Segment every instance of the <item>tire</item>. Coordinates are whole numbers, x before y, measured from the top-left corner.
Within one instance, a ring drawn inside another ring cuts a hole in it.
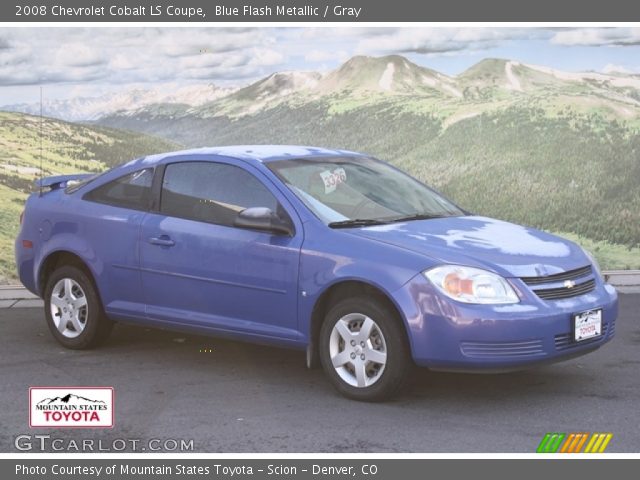
[[[405,330],[401,320],[394,311],[376,299],[356,297],[341,300],[332,307],[327,314],[321,327],[319,341],[320,358],[322,366],[330,381],[341,394],[352,399],[362,401],[379,401],[387,399],[396,394],[404,384],[413,365]]]
[[[49,277],[45,288],[44,307],[47,324],[54,338],[63,346],[70,349],[88,349],[98,345],[108,337],[113,327],[113,322],[106,317],[99,297],[92,281],[84,271],[74,266],[68,265],[57,268]]]

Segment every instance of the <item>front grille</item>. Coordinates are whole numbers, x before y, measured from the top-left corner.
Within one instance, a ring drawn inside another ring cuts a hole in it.
[[[541,289],[537,289],[533,290],[539,297],[546,300],[565,299],[585,294],[595,289],[595,280],[592,279],[587,281],[569,288],[570,287],[564,287]]]
[[[555,300],[569,298],[585,294],[595,289],[595,279],[592,278],[588,279],[583,278],[593,274],[593,270],[591,264],[587,266],[572,270],[552,275],[536,277],[521,277],[520,279],[527,285],[533,287],[532,290],[539,298],[546,300]],[[556,286],[568,281],[572,282],[572,286]],[[554,284],[557,285],[550,288],[534,288],[540,286]],[[586,280],[576,284],[577,279]]]
[[[553,275],[533,277],[521,277],[521,280],[526,284],[530,286],[557,282],[562,282],[566,280],[574,280],[581,277],[589,275],[592,273],[592,266],[588,264],[587,266]]]
[[[572,339],[572,334],[570,333],[556,335],[554,339],[555,345],[556,350],[562,350],[582,345],[588,344],[606,337],[609,331],[607,322],[602,325],[602,331],[601,335],[592,339],[586,340],[579,342],[574,342]],[[612,331],[609,333],[612,337],[614,333],[614,326],[612,326]]]
[[[544,354],[542,339],[533,340],[512,342],[474,342],[466,341],[460,343],[461,352],[468,357],[482,358],[493,357],[523,357]]]

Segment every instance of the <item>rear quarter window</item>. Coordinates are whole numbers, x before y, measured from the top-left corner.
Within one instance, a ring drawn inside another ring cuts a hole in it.
[[[90,201],[124,208],[128,208],[138,210],[148,210],[151,197],[151,189],[153,177],[153,169],[150,168],[141,170],[125,175],[103,185],[98,187],[84,195],[84,199]]]

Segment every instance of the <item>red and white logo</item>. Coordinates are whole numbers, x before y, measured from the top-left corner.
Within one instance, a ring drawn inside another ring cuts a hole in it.
[[[29,400],[30,404],[29,421],[30,427],[64,428],[109,428],[114,426],[114,391],[112,387],[29,387]]]

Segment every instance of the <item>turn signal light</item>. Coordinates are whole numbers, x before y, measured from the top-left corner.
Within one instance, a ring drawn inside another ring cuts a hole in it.
[[[458,297],[464,294],[473,295],[473,280],[469,279],[462,278],[456,273],[448,273],[445,278],[443,284],[444,289],[453,297]]]

